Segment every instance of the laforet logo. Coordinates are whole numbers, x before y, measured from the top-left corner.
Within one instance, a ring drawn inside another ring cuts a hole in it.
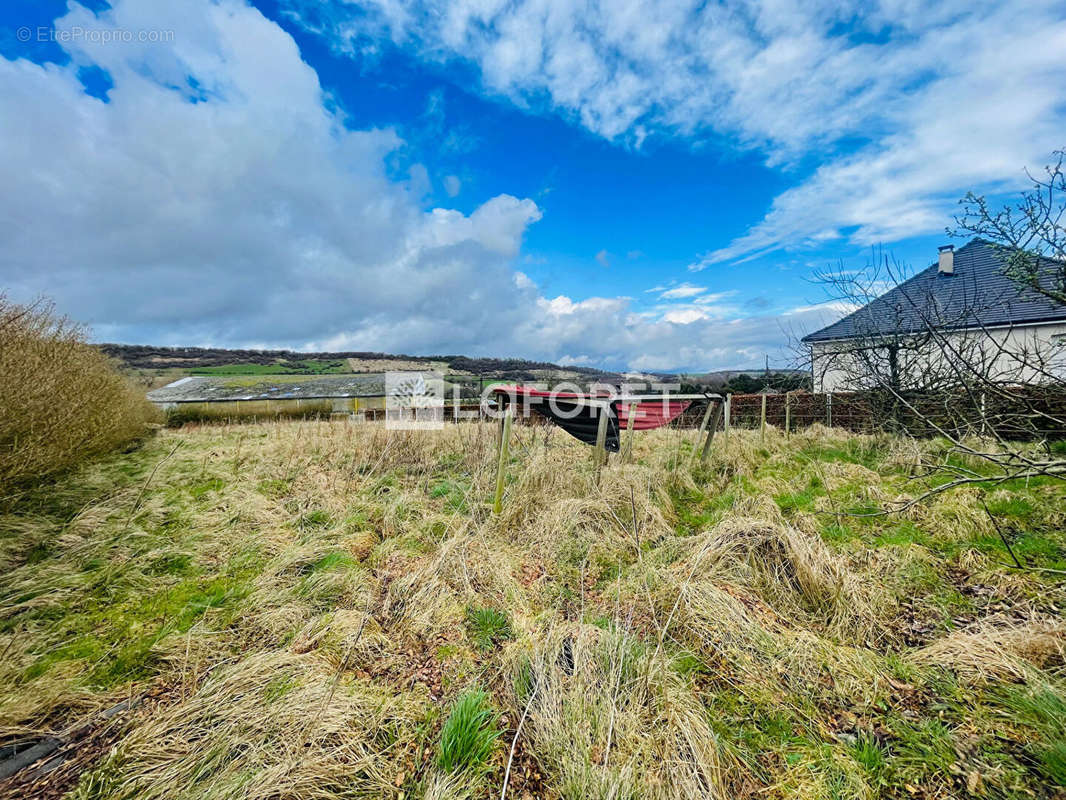
[[[437,372],[418,372],[397,371],[386,373],[386,428],[396,430],[425,429],[437,429],[443,426],[444,390],[443,376]]]

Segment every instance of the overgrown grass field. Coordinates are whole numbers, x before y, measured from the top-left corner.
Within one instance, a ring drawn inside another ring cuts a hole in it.
[[[462,423],[438,432],[387,432],[375,423],[283,422],[161,431],[138,450],[97,462],[21,500],[0,518],[0,744],[78,733],[53,770],[24,771],[3,785],[8,795],[90,798],[481,798],[563,798],[691,798],[1062,797],[1066,782],[1065,487],[1052,481],[967,487],[891,515],[870,515],[892,501],[922,493],[921,466],[941,445],[888,437],[858,436],[817,427],[790,437],[739,430],[717,438],[708,467],[691,464],[689,441],[673,430],[640,434],[629,465],[614,458],[596,480],[586,448],[551,427],[516,427],[502,516],[489,513],[495,477],[495,427]]]

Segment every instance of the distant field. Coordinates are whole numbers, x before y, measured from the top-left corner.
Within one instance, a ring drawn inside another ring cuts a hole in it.
[[[355,373],[397,371],[437,371],[444,372],[448,370],[448,363],[441,361],[398,359],[387,358],[369,359],[347,358],[347,363],[350,370]]]
[[[308,359],[300,361],[289,361],[272,364],[260,364],[248,363],[217,366],[193,367],[187,370],[188,374],[208,376],[274,375],[294,374],[299,375],[330,374],[339,374],[351,372],[346,360],[338,360],[324,361]]]
[[[1061,798],[1066,782],[1066,592],[1066,494],[1063,483],[1044,479],[956,490],[897,515],[869,516],[889,500],[917,494],[916,467],[941,445],[813,428],[790,437],[737,430],[716,440],[709,467],[691,466],[688,441],[665,429],[638,436],[633,465],[612,460],[596,481],[586,448],[553,428],[516,428],[502,516],[488,513],[495,473],[495,427],[470,423],[435,432],[387,432],[378,424],[304,422],[166,430],[140,449],[100,461],[27,498],[0,520],[0,743],[85,727],[66,761],[34,783],[0,783],[0,797],[54,796],[76,786],[75,800],[191,798],[499,798],[507,774],[509,799],[537,798]],[[140,704],[107,720],[94,715],[132,697]]]

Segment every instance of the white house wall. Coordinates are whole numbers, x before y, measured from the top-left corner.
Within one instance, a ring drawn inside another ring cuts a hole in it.
[[[1042,383],[1049,379],[1040,370],[1011,358],[1010,353],[1027,353],[1029,361],[1043,361],[1045,370],[1061,380],[1066,380],[1066,321],[1060,323],[1024,326],[986,330],[970,330],[943,334],[946,346],[928,346],[919,353],[910,354],[912,362],[909,372],[913,375],[933,374],[953,368],[947,361],[951,352],[972,353],[984,364],[982,371],[997,380],[1009,380],[1020,383]],[[815,392],[849,391],[871,388],[856,378],[864,373],[863,362],[859,357],[848,351],[856,346],[856,339],[812,343],[811,350],[813,387]]]

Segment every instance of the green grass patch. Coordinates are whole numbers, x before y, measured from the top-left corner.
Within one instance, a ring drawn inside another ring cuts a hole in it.
[[[810,510],[816,497],[824,495],[824,487],[821,480],[818,476],[812,476],[808,481],[807,486],[799,492],[791,493],[785,493],[775,496],[775,500],[779,507],[786,513],[802,510]]]
[[[343,568],[348,568],[357,566],[357,562],[348,552],[335,551],[324,556],[312,565],[310,565],[309,572],[315,572],[328,571]]]
[[[445,509],[457,513],[469,513],[469,497],[472,487],[469,481],[458,479],[446,479],[437,482],[430,490],[430,497],[436,499],[443,498]]]
[[[313,510],[301,515],[298,520],[298,526],[303,529],[312,529],[329,527],[333,522],[332,516],[328,511],[322,510]]]
[[[488,695],[482,690],[474,688],[466,691],[456,699],[442,728],[436,760],[437,767],[448,774],[463,771],[476,774],[484,770],[502,733],[498,726],[498,717],[490,704]]]
[[[1011,712],[1013,717],[1032,729],[1037,738],[1026,746],[1039,772],[1050,782],[1061,787],[1066,787],[1066,697],[1048,684],[1037,686],[1020,686],[1004,690],[1001,694],[1001,702]]]
[[[189,492],[194,499],[200,499],[212,492],[218,492],[224,488],[225,483],[222,479],[214,478],[194,485],[189,488]]]
[[[867,783],[873,787],[880,787],[886,783],[885,775],[887,763],[887,756],[884,746],[873,736],[863,733],[858,736],[856,741],[850,747],[852,756],[864,770],[867,776]]]
[[[510,621],[506,614],[496,609],[489,607],[469,607],[466,613],[468,630],[472,639],[477,647],[482,650],[489,650],[503,641],[510,639],[513,635]]]

